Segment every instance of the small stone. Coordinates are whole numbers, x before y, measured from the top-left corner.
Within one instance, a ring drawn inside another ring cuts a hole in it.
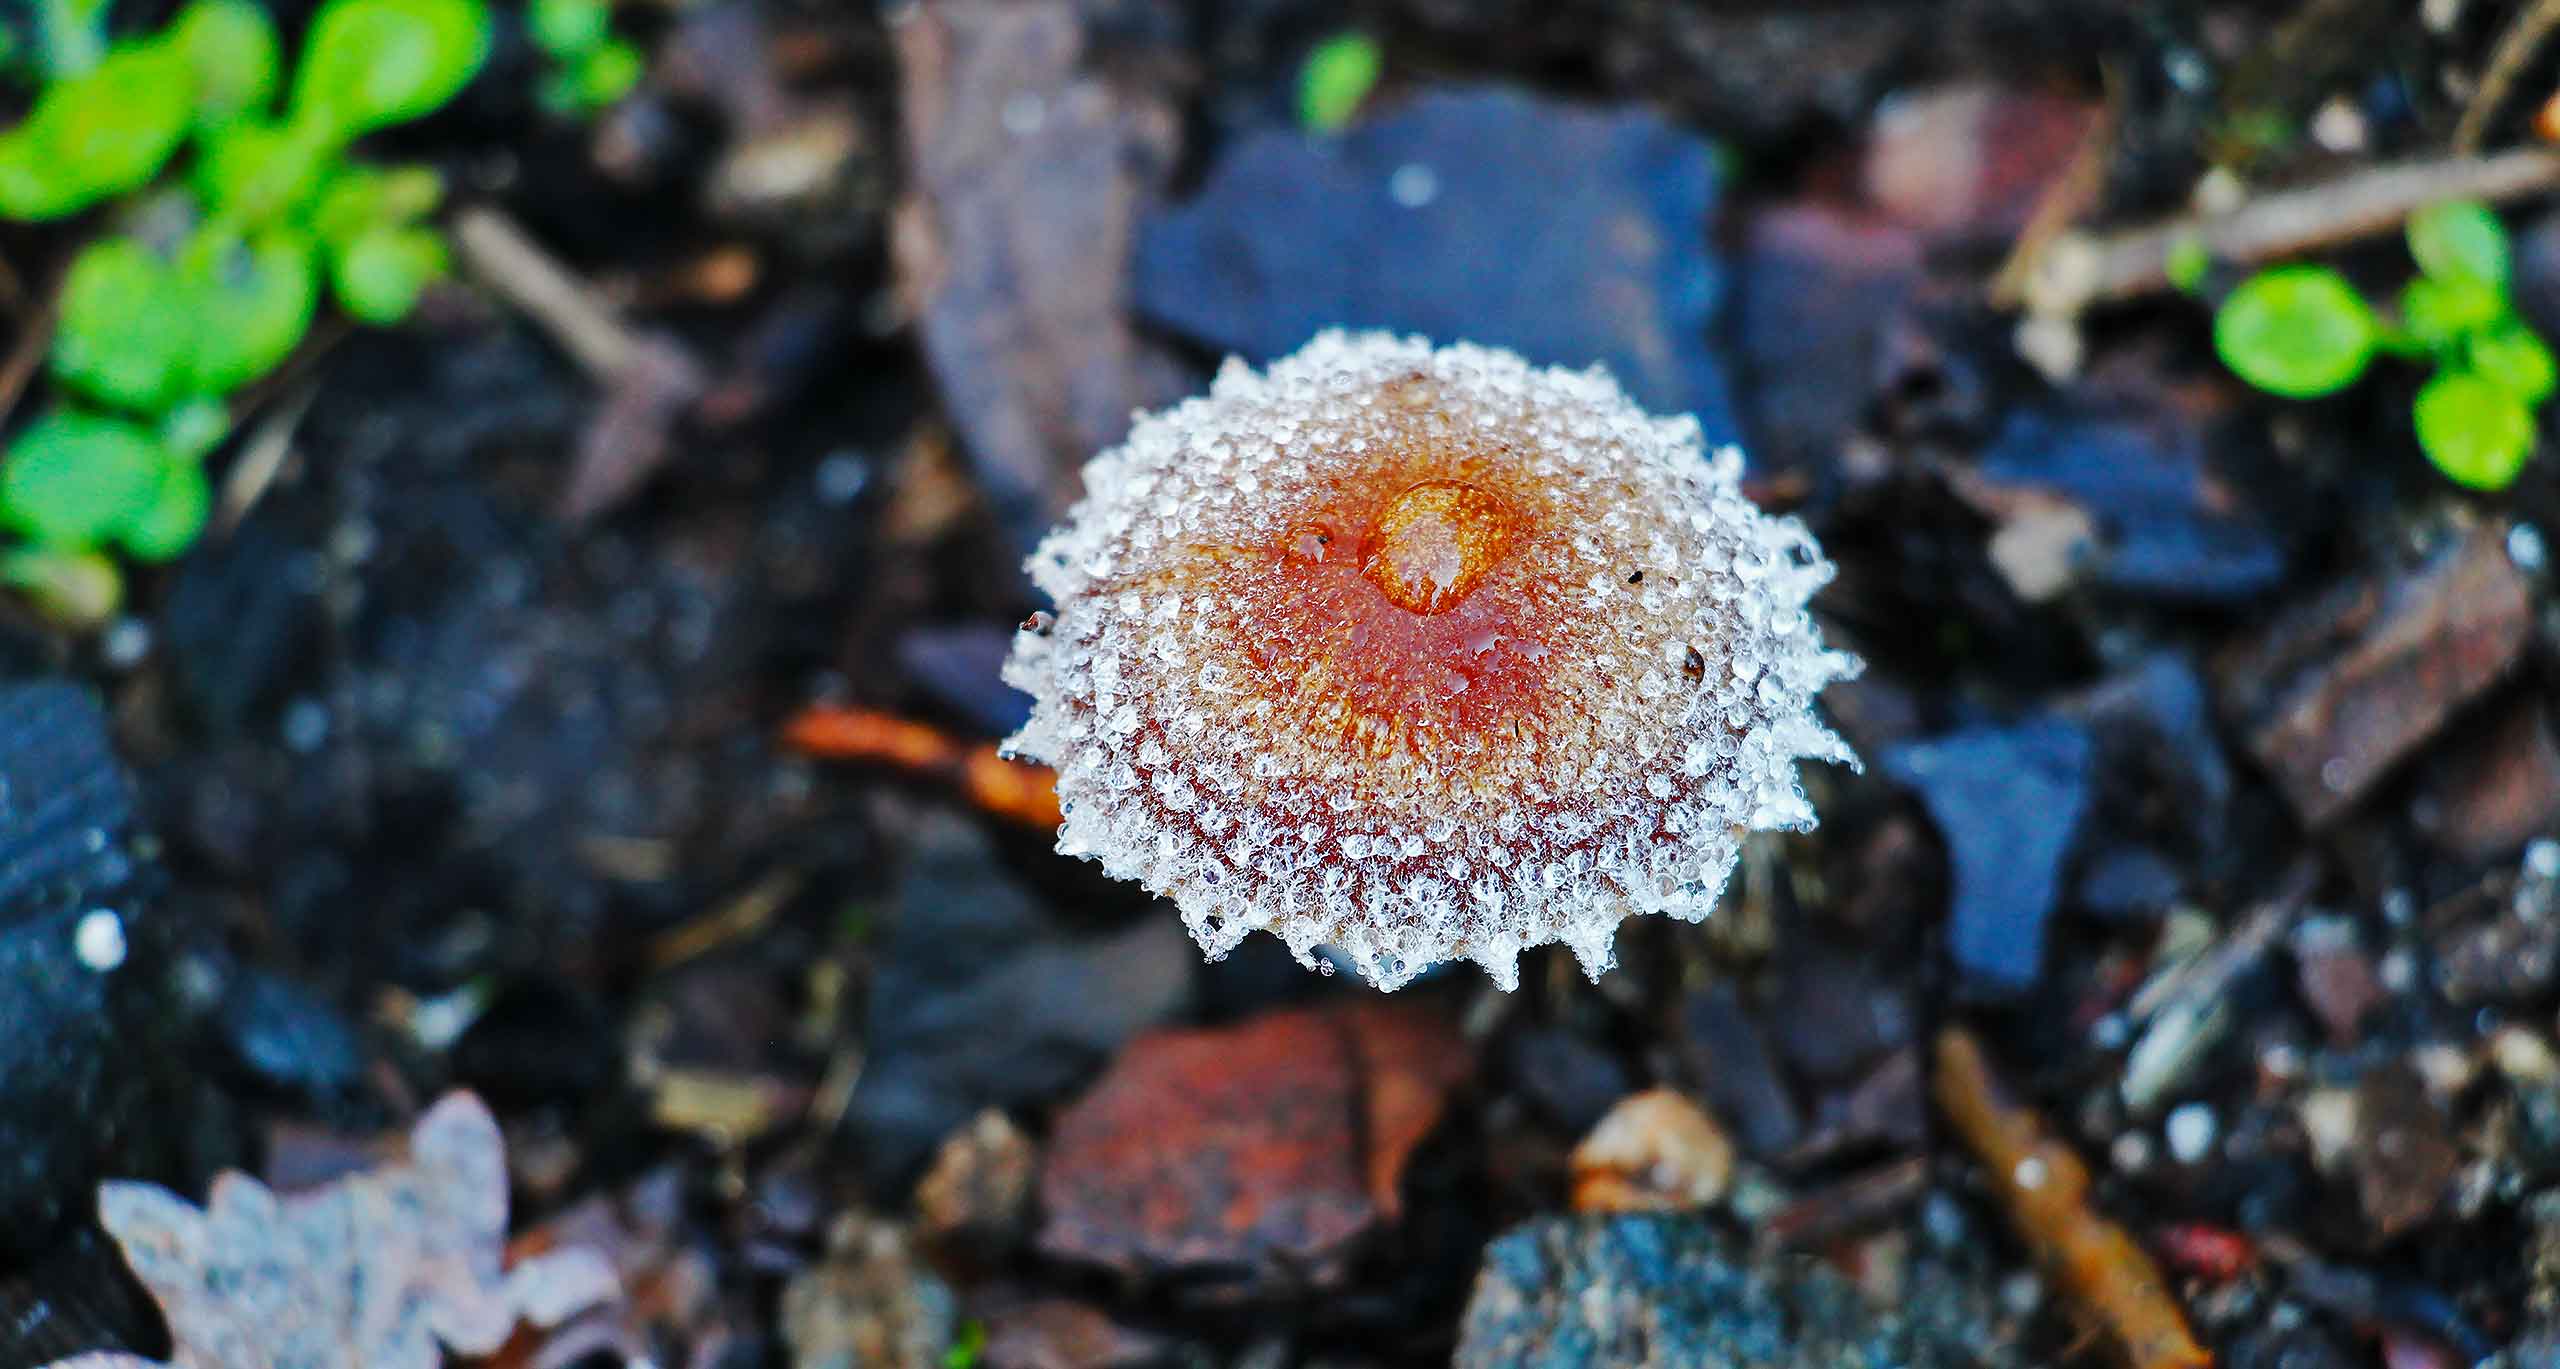
[[[1953,1346],[1927,1345],[1900,1319],[1869,1310],[1853,1285],[1815,1262],[1782,1255],[1755,1261],[1734,1238],[1700,1219],[1663,1214],[1626,1214],[1609,1217],[1543,1218],[1514,1228],[1491,1243],[1460,1326],[1454,1369],[1677,1369],[1685,1366],[1750,1365],[1757,1369],[1886,1369],[1970,1360]]]
[[[1570,1159],[1573,1209],[1578,1212],[1622,1212],[1700,1208],[1714,1205],[1726,1192],[1733,1175],[1734,1146],[1714,1120],[1688,1098],[1674,1090],[1657,1088],[1621,1100],[1576,1148]]]
[[[2218,1134],[2218,1124],[2214,1111],[2207,1104],[2190,1102],[2172,1110],[2164,1121],[2164,1136],[2172,1159],[2178,1164],[2191,1166],[2202,1162],[2211,1154]]]
[[[2417,1071],[2394,1062],[2368,1070],[2355,1088],[2357,1124],[2348,1158],[2360,1204],[2378,1242],[2387,1241],[2428,1220],[2444,1206],[2463,1161],[2443,1115],[2431,1101]]]

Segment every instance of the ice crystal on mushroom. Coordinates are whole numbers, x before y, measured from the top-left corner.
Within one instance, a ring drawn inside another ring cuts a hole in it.
[[[1209,394],[1139,420],[1127,441],[1085,468],[1086,494],[1029,563],[1057,610],[1025,624],[1005,676],[1036,699],[1012,751],[1055,764],[1065,821],[1059,847],[1173,899],[1206,952],[1221,956],[1257,928],[1280,936],[1304,964],[1328,942],[1387,990],[1438,961],[1466,956],[1510,989],[1523,948],[1561,940],[1595,977],[1609,965],[1617,924],[1634,912],[1702,919],[1716,903],[1747,830],[1813,826],[1796,763],[1851,756],[1811,714],[1812,696],[1856,664],[1823,646],[1805,603],[1832,571],[1797,521],[1764,515],[1739,492],[1739,452],[1706,452],[1695,420],[1644,415],[1603,372],[1535,368],[1506,350],[1329,332],[1261,374],[1230,360]]]

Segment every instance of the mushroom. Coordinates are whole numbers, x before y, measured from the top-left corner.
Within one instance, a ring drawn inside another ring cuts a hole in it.
[[[1054,764],[1063,820],[1058,848],[1170,898],[1212,960],[1258,929],[1278,935],[1304,965],[1330,944],[1381,990],[1397,988],[1434,963],[1465,956],[1511,990],[1522,949],[1563,941],[1594,979],[1612,963],[1616,927],[1635,912],[1702,920],[1716,904],[1747,831],[1813,827],[1796,762],[1855,758],[1810,712],[1815,693],[1858,669],[1855,658],[1825,647],[1805,604],[1833,572],[1799,522],[1762,513],[1739,492],[1740,452],[1707,452],[1695,419],[1646,416],[1602,370],[1541,369],[1502,349],[1331,330],[1261,374],[1231,358],[1207,395],[1137,419],[1128,439],[1084,468],[1085,493],[1027,564],[1056,609],[1024,624],[1004,673],[1036,703],[1007,753]]]

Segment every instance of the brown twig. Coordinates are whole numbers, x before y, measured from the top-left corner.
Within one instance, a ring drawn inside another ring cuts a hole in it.
[[[60,281],[58,277],[45,291],[42,301],[22,325],[18,338],[0,365],[0,420],[8,416],[41,366],[50,345],[59,313]]]
[[[1949,1027],[1937,1038],[1934,1091],[1939,1110],[1986,1171],[1993,1191],[2022,1241],[2129,1369],[2202,1369],[2213,1361],[2196,1341],[2157,1264],[2124,1229],[2096,1213],[2089,1204],[2090,1174],[2075,1152],[2050,1134],[2034,1111],[2012,1100],[1996,1080],[1978,1042],[1961,1027]]]
[[[1006,760],[992,743],[963,740],[925,723],[867,709],[819,705],[808,708],[784,725],[784,743],[803,754],[829,759],[874,763],[949,786],[981,809],[1030,826],[1053,829],[1063,821],[1055,789],[1055,772],[1048,767]]]
[[[2167,289],[2169,256],[2184,243],[2193,243],[2215,261],[2247,266],[2323,249],[2396,230],[2415,210],[2449,199],[2507,200],[2560,188],[2560,152],[2524,148],[2490,156],[2369,167],[2327,182],[2260,195],[2223,214],[2189,216],[2102,234],[2063,233],[2035,257],[2021,292],[2028,310],[2040,316],[2069,317],[2091,304],[2130,299]]]
[[[2112,63],[2102,70],[2106,98],[2096,117],[2092,119],[2064,170],[2041,191],[2010,252],[1991,279],[1987,292],[1995,308],[2012,309],[2022,302],[2033,264],[2051,243],[2068,231],[2071,224],[2095,205],[2105,184],[2106,171],[2127,103],[2126,84]]]
[[[2452,136],[2452,149],[2465,156],[2477,151],[2491,119],[2501,110],[2514,85],[2554,30],[2560,28],[2560,0],[2539,0],[2517,15],[2502,33]]]

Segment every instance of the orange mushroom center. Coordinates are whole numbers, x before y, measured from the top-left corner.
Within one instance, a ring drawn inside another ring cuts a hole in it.
[[[1435,615],[1456,607],[1485,580],[1505,555],[1517,531],[1518,517],[1509,505],[1494,494],[1462,481],[1436,480],[1415,484],[1396,497],[1377,518],[1362,572],[1392,603],[1416,615]]]

